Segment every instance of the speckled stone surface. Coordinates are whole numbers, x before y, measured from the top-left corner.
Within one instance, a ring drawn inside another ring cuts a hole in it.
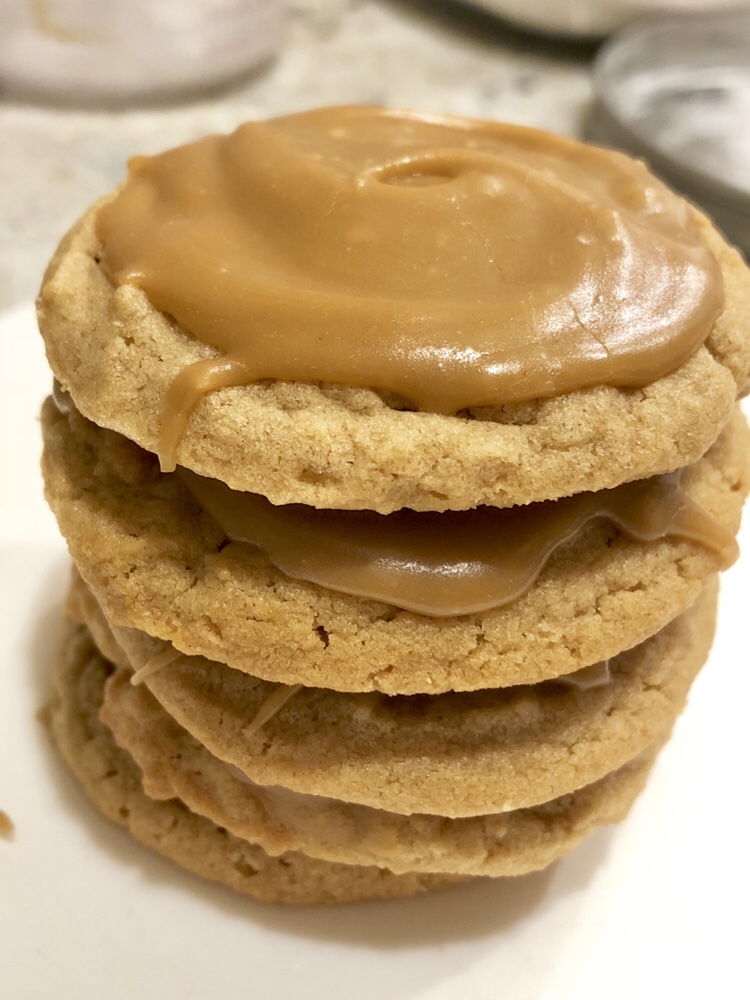
[[[63,233],[91,202],[117,184],[124,175],[126,158],[136,153],[151,153],[212,131],[229,131],[248,118],[272,116],[322,104],[373,103],[502,119],[578,135],[590,93],[589,50],[527,37],[491,17],[446,0],[298,0],[291,3],[285,40],[277,59],[251,76],[207,97],[166,107],[108,110],[63,109],[12,101],[0,91],[0,309],[35,295],[46,263]]]

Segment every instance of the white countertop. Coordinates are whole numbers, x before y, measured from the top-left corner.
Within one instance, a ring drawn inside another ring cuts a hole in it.
[[[114,186],[124,176],[126,158],[136,153],[152,153],[212,131],[229,131],[248,118],[272,116],[323,104],[372,103],[501,119],[577,134],[590,95],[589,66],[585,48],[529,38],[496,20],[455,2],[418,0],[296,0],[292,3],[285,41],[277,59],[242,81],[196,101],[134,110],[74,110],[19,103],[0,96],[0,309],[34,296],[45,265],[61,236],[91,202]]]

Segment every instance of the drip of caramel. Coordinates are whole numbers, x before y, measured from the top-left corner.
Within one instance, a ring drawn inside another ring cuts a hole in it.
[[[593,522],[605,520],[615,525],[628,537],[645,543],[665,538],[689,539],[714,551],[725,569],[738,557],[736,538],[687,497],[679,486],[679,473],[628,483],[613,489],[506,509],[483,507],[470,511],[436,513],[402,510],[386,515],[368,511],[319,510],[301,505],[274,506],[263,496],[231,490],[224,484],[181,468],[177,474],[199,504],[213,516],[229,539],[262,549],[271,563],[288,576],[356,596],[373,599],[428,616],[455,616],[488,610],[514,601],[529,589],[554,551]]]
[[[131,679],[131,684],[138,686],[156,673],[177,662],[185,660],[185,655],[168,643],[161,651],[150,658],[133,672]]]
[[[389,391],[421,409],[451,415],[464,408],[550,397],[597,385],[643,386],[676,369],[702,345],[723,305],[721,271],[699,236],[690,208],[632,158],[524,127],[366,107],[327,108],[242,126],[231,136],[212,136],[154,157],[136,158],[121,192],[97,214],[103,268],[113,283],[139,286],[157,309],[174,317],[183,330],[218,353],[179,372],[165,400],[160,447],[163,468],[174,469],[176,450],[194,404],[208,391],[265,379],[325,382]]]
[[[251,721],[242,731],[244,736],[249,739],[255,735],[296,695],[302,690],[302,684],[293,685],[279,684],[268,698],[262,704]]]

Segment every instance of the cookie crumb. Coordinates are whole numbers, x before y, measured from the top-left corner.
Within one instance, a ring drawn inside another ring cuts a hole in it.
[[[15,830],[13,822],[7,814],[2,810],[0,810],[0,837],[9,840],[13,839]]]

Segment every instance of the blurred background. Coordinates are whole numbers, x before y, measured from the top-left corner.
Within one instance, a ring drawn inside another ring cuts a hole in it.
[[[35,296],[46,261],[63,233],[91,202],[121,181],[129,155],[151,153],[212,131],[230,131],[245,119],[271,116],[324,104],[373,103],[505,120],[590,138],[642,154],[674,185],[708,208],[732,239],[750,250],[750,0],[732,4],[710,0],[483,0],[250,0],[0,0],[0,310]]]

